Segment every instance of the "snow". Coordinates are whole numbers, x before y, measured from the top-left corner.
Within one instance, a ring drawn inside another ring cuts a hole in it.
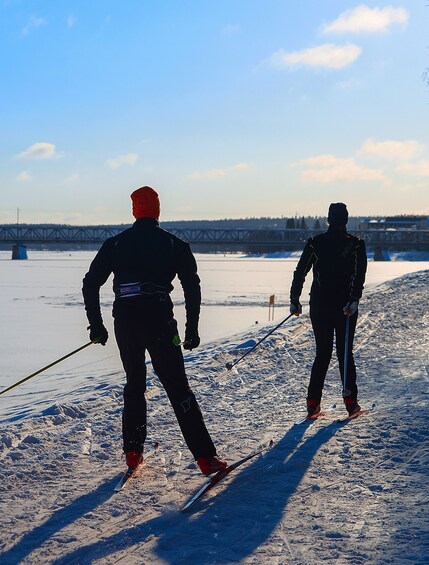
[[[426,563],[429,549],[429,526],[427,484],[429,473],[428,380],[428,326],[427,294],[429,271],[424,270],[372,285],[362,301],[355,345],[361,403],[366,406],[376,403],[374,411],[346,424],[337,422],[345,413],[342,404],[337,362],[333,360],[327,377],[323,402],[327,414],[312,424],[293,425],[303,416],[307,381],[314,354],[314,345],[308,314],[287,321],[230,372],[224,365],[240,357],[282,319],[208,342],[186,355],[187,372],[220,455],[232,462],[273,438],[276,445],[265,454],[240,467],[186,514],[179,510],[204,481],[183,441],[164,392],[151,370],[148,376],[148,442],[160,441],[159,452],[123,492],[112,492],[124,468],[120,437],[123,373],[105,348],[91,345],[63,376],[72,383],[55,390],[55,375],[38,381],[38,387],[26,383],[27,404],[18,404],[21,392],[16,388],[11,404],[0,403],[1,415],[6,414],[0,425],[0,562],[7,564],[124,563],[210,564],[221,563],[272,564],[361,563]]]

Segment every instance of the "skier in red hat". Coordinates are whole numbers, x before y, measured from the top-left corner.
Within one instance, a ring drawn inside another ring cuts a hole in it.
[[[191,351],[200,344],[198,329],[201,298],[200,281],[197,272],[197,266],[189,244],[159,226],[160,202],[157,192],[149,186],[143,186],[131,194],[133,214],[136,220],[132,227],[105,241],[91,264],[88,272],[83,279],[83,294],[86,311],[90,326],[90,339],[103,345],[107,342],[108,334],[102,320],[99,291],[112,272],[115,297],[113,311],[115,336],[126,375],[126,384],[124,388],[124,405],[122,418],[123,446],[128,467],[135,468],[143,461],[143,452],[146,435],[146,374],[145,351],[149,352],[154,370],[165,389],[172,405],[185,440],[203,474],[208,475],[226,467],[226,463],[218,458],[215,447],[205,425],[198,403],[188,383],[170,293],[173,289],[172,282],[177,274],[184,291],[186,314],[186,326],[183,347]]]

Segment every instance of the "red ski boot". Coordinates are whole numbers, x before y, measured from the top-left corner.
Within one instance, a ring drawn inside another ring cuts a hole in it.
[[[126,463],[129,468],[134,469],[143,462],[143,454],[139,452],[132,450],[131,450],[126,453]]]
[[[344,403],[349,415],[351,416],[353,414],[361,410],[361,408],[356,399],[352,399],[352,398],[347,397],[345,398],[344,399]]]
[[[318,400],[308,399],[307,402],[307,417],[310,418],[313,416],[315,416],[320,413],[321,410],[320,405],[320,401]]]
[[[214,456],[207,457],[197,457],[197,463],[202,473],[206,476],[217,472],[227,467],[227,463],[221,460]]]

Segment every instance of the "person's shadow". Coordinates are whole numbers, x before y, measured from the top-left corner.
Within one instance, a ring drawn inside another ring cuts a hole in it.
[[[168,512],[91,544],[83,546],[56,560],[54,565],[63,565],[71,563],[88,563],[133,546],[133,557],[136,558],[135,545],[156,538],[156,552],[160,561],[171,564],[191,563],[208,565],[223,562],[237,562],[250,555],[267,540],[281,521],[290,498],[297,489],[315,454],[324,443],[328,442],[340,427],[336,421],[320,427],[302,442],[303,436],[308,424],[292,426],[281,440],[262,459],[258,458],[250,464],[233,472],[231,480],[227,479],[217,487],[218,491],[196,503],[192,512]],[[60,511],[49,520],[50,524],[39,527],[28,535],[34,536],[34,546],[37,546],[65,524]],[[31,552],[25,550],[26,544],[24,540],[7,553],[7,557],[18,556],[22,558]],[[68,523],[87,512],[88,508],[77,510],[82,497],[73,503],[77,511],[67,511]],[[100,503],[104,501],[102,496],[92,493],[93,507],[96,500]],[[15,563],[19,561],[6,561],[4,563]],[[19,548],[22,542],[24,551]]]
[[[0,554],[0,562],[9,565],[14,565],[20,563],[33,552],[32,551],[39,547],[52,536],[68,525],[72,524],[84,515],[103,503],[112,496],[112,492],[120,477],[117,476],[102,484],[95,490],[89,493],[76,498],[73,502],[57,511],[45,522],[29,530],[20,540],[17,544],[6,551]]]

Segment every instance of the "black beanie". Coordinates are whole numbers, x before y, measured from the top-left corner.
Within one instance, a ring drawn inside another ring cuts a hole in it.
[[[333,203],[329,205],[328,219],[328,223],[332,226],[345,226],[348,221],[348,213],[346,205],[343,203]]]

